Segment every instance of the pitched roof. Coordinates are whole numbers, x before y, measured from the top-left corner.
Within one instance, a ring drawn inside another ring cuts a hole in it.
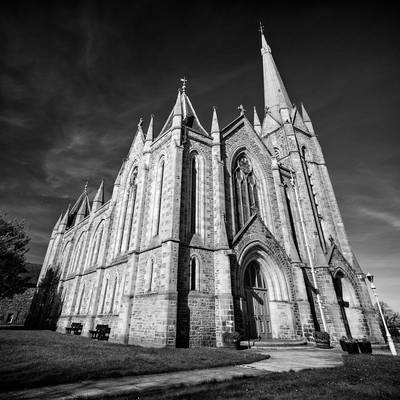
[[[182,121],[182,125],[187,127],[196,132],[208,136],[210,136],[208,132],[204,128],[201,124],[196,113],[192,104],[187,94],[184,91],[183,93],[179,92],[176,104],[174,106],[158,136],[161,136],[171,128],[174,114],[174,110],[175,112],[178,107],[183,119]]]

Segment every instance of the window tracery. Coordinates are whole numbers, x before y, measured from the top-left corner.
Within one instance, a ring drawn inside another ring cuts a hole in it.
[[[250,218],[252,216],[259,211],[259,203],[257,181],[253,171],[253,168],[245,153],[241,153],[237,158],[234,167],[233,175],[235,194],[235,210],[237,230],[240,230]]]

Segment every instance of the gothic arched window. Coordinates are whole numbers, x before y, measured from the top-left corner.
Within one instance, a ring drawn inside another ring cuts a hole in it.
[[[130,242],[132,238],[132,234],[133,220],[136,201],[137,187],[137,182],[138,168],[134,167],[131,174],[129,190],[129,197],[127,205],[128,209],[129,209],[128,216],[127,238],[124,242],[123,249],[125,251],[129,249]]]
[[[245,153],[241,153],[237,158],[233,168],[233,182],[235,197],[235,211],[237,230],[239,230],[244,226],[251,216],[259,211],[259,202],[257,184],[257,180],[254,174],[252,166]]]
[[[89,268],[93,265],[96,265],[98,261],[99,257],[99,253],[100,251],[103,233],[103,222],[99,222],[101,223],[97,226],[95,233],[93,237],[91,252],[88,262],[87,268]]]
[[[130,174],[129,181],[129,185],[125,193],[121,211],[120,216],[119,231],[118,238],[118,242],[117,253],[124,252],[128,250],[130,241],[134,209],[136,198],[136,190],[137,186],[136,181],[137,179],[138,169],[136,165],[132,170]]]
[[[82,233],[78,240],[78,241],[75,247],[74,253],[74,257],[71,265],[71,269],[70,272],[72,273],[77,271],[81,264],[82,265],[85,258],[84,247],[85,237],[85,233]]]
[[[152,231],[154,236],[156,236],[159,234],[160,226],[161,212],[162,202],[163,188],[164,174],[164,170],[165,166],[164,159],[162,159],[159,165],[157,173],[155,191],[155,195],[153,221],[153,227]]]
[[[61,269],[63,274],[65,273],[65,269],[67,265],[71,247],[71,241],[69,241],[64,248],[61,258]]]
[[[199,193],[198,186],[198,176],[199,178],[198,169],[198,161],[196,156],[194,156],[191,161],[191,191],[190,214],[190,232],[195,234],[198,230],[198,191]]]

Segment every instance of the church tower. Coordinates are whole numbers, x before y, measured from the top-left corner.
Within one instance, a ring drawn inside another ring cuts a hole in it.
[[[263,70],[265,111],[261,122],[255,107],[253,124],[248,119],[243,105],[239,107],[239,116],[221,129],[216,108],[212,110],[210,131],[203,127],[189,98],[184,77],[169,115],[160,132],[155,131],[153,114],[146,129],[141,117],[130,148],[116,177],[111,198],[105,202],[102,181],[91,203],[86,187],[76,202],[54,226],[41,276],[50,268],[59,269],[63,306],[57,329],[62,332],[73,322],[81,322],[86,335],[100,323],[111,327],[110,340],[146,346],[168,346],[187,347],[228,345],[235,330],[243,338],[257,343],[276,339],[290,341],[313,341],[313,332],[323,330],[329,332],[334,344],[342,335],[379,340],[380,332],[363,273],[350,247],[324,158],[311,120],[303,105],[299,108],[292,103],[273,59],[271,50],[261,29],[261,53]]]

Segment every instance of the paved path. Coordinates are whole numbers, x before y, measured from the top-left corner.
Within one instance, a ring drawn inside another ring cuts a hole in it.
[[[42,400],[55,399],[92,399],[108,395],[129,395],[147,392],[158,391],[213,382],[221,382],[240,377],[253,377],[267,374],[273,372],[282,372],[291,370],[298,371],[302,369],[334,367],[342,365],[342,352],[331,350],[322,350],[309,347],[298,349],[276,349],[256,350],[262,353],[272,355],[269,359],[264,360],[253,363],[236,366],[187,371],[181,371],[170,373],[135,376],[86,381],[45,387],[15,392],[11,392],[0,394],[0,399],[14,400],[19,399],[29,400],[38,399]]]

